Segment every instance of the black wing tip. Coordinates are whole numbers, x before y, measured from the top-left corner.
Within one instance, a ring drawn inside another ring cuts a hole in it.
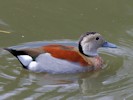
[[[25,54],[27,53],[21,50],[17,50],[10,48],[4,48],[4,50],[6,50],[15,56],[23,55],[27,55]]]
[[[28,69],[28,67],[24,65],[22,63],[18,58],[17,56],[22,55],[26,54],[25,53],[25,52],[17,50],[10,48],[2,48],[5,50],[9,52],[17,58],[22,65],[24,67],[22,68]]]
[[[10,51],[12,49],[8,48],[2,48],[5,50]]]
[[[9,52],[15,56],[17,56],[17,50],[15,50],[11,48],[2,48],[5,50]]]

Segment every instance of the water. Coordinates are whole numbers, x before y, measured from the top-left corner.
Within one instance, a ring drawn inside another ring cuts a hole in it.
[[[132,22],[133,14],[133,1],[119,0],[111,0],[113,1],[101,0],[97,1],[87,0],[82,1],[80,0],[48,0],[39,1],[37,0],[15,0],[11,1],[7,0],[1,0],[0,3],[0,58],[0,99],[13,100],[23,99],[26,100],[84,100],[132,100],[133,96],[133,36],[133,26]],[[101,33],[107,40],[114,43],[118,45],[118,49],[100,49],[99,52],[102,57],[105,61],[108,66],[103,69],[96,72],[85,73],[81,73],[65,75],[60,74],[56,75],[41,73],[36,73],[30,72],[22,68],[17,59],[7,52],[2,49],[4,47],[22,48],[31,47],[35,47],[51,43],[58,43],[76,46],[77,41],[81,34],[81,33],[88,31],[97,31]]]

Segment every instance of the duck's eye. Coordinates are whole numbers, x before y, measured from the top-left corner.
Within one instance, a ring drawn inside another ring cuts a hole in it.
[[[96,40],[99,40],[99,37],[96,37]]]
[[[89,35],[89,33],[85,34],[88,35]]]

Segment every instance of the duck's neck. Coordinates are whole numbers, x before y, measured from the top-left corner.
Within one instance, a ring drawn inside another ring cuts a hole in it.
[[[82,52],[77,49],[79,48],[75,48],[75,52],[76,50],[85,60],[86,61],[92,64],[89,65],[93,65],[91,66],[95,68],[93,69],[96,70],[102,68],[103,64],[103,61],[101,57],[99,56],[89,56],[82,53],[80,53]]]
[[[94,66],[94,70],[97,70],[102,68],[103,64],[104,63],[102,58],[99,56],[94,56],[96,57],[91,58],[93,57],[89,58],[93,64]]]
[[[97,51],[91,51],[85,50],[84,52],[84,56],[85,55],[89,57],[94,57],[98,56],[98,55]]]

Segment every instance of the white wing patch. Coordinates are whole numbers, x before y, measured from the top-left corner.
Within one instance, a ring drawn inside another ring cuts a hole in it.
[[[24,66],[28,66],[32,61],[33,60],[32,57],[31,57],[28,55],[21,55],[17,56],[18,58]]]

